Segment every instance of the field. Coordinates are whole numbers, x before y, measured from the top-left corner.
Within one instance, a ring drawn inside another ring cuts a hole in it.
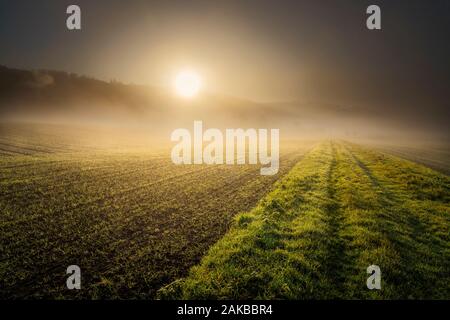
[[[274,298],[289,299],[328,298],[450,298],[450,177],[423,166],[358,145],[340,141],[289,143],[282,149],[280,174],[271,177],[259,175],[259,166],[210,166],[206,165],[176,166],[171,163],[168,148],[122,148],[116,138],[108,148],[97,148],[86,139],[79,143],[38,127],[26,131],[3,127],[0,137],[0,299],[25,298],[92,299],[109,298],[165,299],[180,298]],[[366,287],[366,268],[374,263],[382,269],[382,291],[369,291]],[[66,290],[66,267],[73,264],[80,265],[82,272],[82,290]]]
[[[450,299],[450,178],[424,167],[348,143],[336,142],[326,142],[317,147],[295,166],[291,172],[277,183],[277,188],[261,201],[255,209],[237,216],[231,229],[218,243],[211,248],[200,264],[192,269],[188,277],[177,281],[159,291],[159,298],[206,299],[341,299]],[[382,277],[382,290],[368,290],[366,286],[367,267],[374,264],[380,266]]]
[[[374,145],[375,149],[409,160],[419,163],[441,172],[450,175],[450,149],[440,146],[414,146],[382,145]]]
[[[309,148],[310,144],[288,149],[282,156],[279,176],[261,177],[258,166],[175,166],[170,159],[170,150],[149,150],[97,149],[92,146],[82,148],[69,139],[39,127],[25,130],[4,130],[0,144],[3,153],[0,158],[0,298],[152,298],[160,287],[186,274],[189,268],[200,260],[201,256],[227,231],[233,216],[242,211],[250,210],[271,188],[274,181],[289,170]],[[72,264],[80,265],[82,272],[83,290],[66,290],[66,267]]]

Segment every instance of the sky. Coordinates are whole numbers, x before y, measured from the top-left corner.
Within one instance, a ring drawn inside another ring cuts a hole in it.
[[[449,117],[450,59],[450,0],[420,1],[368,1],[360,0],[286,1],[249,0],[155,1],[13,0],[0,0],[0,65],[24,69],[42,69],[63,70],[106,80],[116,79],[123,82],[156,86],[170,85],[177,71],[188,66],[200,73],[203,79],[205,90],[260,101],[317,101],[359,108],[374,109],[389,116],[394,114],[415,117],[419,120],[428,119],[437,125],[445,126]],[[82,14],[82,31],[68,31],[65,27],[66,7],[70,4],[79,4]],[[367,30],[366,25],[366,9],[372,3],[381,7],[382,30]]]

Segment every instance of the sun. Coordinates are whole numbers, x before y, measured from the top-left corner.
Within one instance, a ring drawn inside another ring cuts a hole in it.
[[[202,83],[200,76],[195,72],[191,70],[183,70],[176,75],[175,82],[175,90],[177,94],[181,96],[186,98],[190,98],[196,96],[201,89]]]

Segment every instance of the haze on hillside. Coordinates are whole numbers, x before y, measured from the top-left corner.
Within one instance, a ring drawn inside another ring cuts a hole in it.
[[[31,3],[19,1],[1,5],[0,18],[4,27],[0,28],[0,64],[6,66],[0,68],[0,109],[2,121],[18,121],[116,126],[118,131],[147,130],[146,134],[168,139],[170,132],[179,127],[191,128],[193,120],[202,120],[207,127],[280,128],[283,138],[331,137],[385,141],[448,141],[450,67],[448,61],[450,47],[446,38],[449,27],[448,8],[444,0],[428,7],[425,1],[400,1],[382,4],[383,27],[381,31],[368,31],[365,25],[367,2],[361,1],[358,5],[329,2],[319,4],[309,1],[285,1],[282,5],[272,1],[192,1],[188,2],[146,1],[121,2],[117,1],[79,1],[83,16],[83,30],[72,32],[65,28],[65,4],[46,1]],[[202,77],[204,84],[201,92],[191,100],[174,95],[172,85],[177,73],[187,66],[194,68]]]

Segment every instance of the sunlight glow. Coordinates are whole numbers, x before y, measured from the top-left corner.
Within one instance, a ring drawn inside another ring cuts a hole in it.
[[[175,89],[177,94],[183,97],[189,98],[193,97],[198,94],[202,84],[200,76],[196,72],[189,70],[184,70],[179,73],[176,77],[175,82]]]

